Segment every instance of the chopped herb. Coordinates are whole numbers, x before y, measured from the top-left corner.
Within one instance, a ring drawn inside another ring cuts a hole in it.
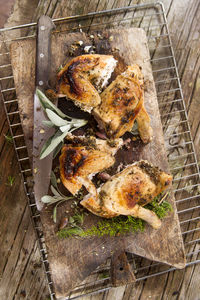
[[[120,216],[109,219],[102,219],[104,220],[97,222],[97,226],[93,226],[89,229],[85,230],[81,235],[82,237],[93,236],[98,236],[100,237],[106,235],[111,236],[115,236],[128,233],[131,232],[133,233],[137,231],[143,231],[144,229],[144,221],[140,219],[135,218],[131,216]]]
[[[99,274],[99,279],[104,279],[109,277],[109,272],[107,271],[105,271]]]
[[[115,140],[107,139],[106,141],[109,146],[112,147],[116,147],[116,141]]]
[[[15,179],[16,178],[9,175],[7,180],[7,182],[8,180],[7,185],[12,186],[13,186]]]
[[[164,201],[159,205],[158,201],[156,200],[158,199],[154,199],[153,201],[145,206],[145,208],[147,208],[151,210],[156,213],[157,216],[161,219],[163,219],[168,213],[168,212],[172,211],[172,207],[170,203],[166,201]]]
[[[122,215],[109,219],[103,219],[96,224],[98,225],[94,225],[88,229],[84,229],[78,226],[83,224],[83,215],[80,217],[78,213],[76,212],[75,216],[71,217],[71,221],[68,227],[64,228],[57,232],[58,238],[65,238],[75,236],[83,237],[94,236],[98,236],[100,237],[105,235],[112,236],[116,236],[125,234],[130,233],[134,233],[138,231],[144,231],[145,225],[145,221],[141,219],[130,216],[122,216]],[[170,211],[172,211],[172,207],[170,203],[166,201],[162,201],[161,194],[160,196],[155,197],[153,201],[144,207],[147,208],[155,212],[160,219],[164,218],[168,213]]]
[[[13,144],[13,137],[10,135],[4,135],[5,138],[7,143],[12,144]]]

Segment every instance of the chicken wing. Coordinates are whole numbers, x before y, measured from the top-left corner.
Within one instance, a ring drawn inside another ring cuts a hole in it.
[[[102,171],[107,168],[113,165],[115,161],[114,155],[123,143],[122,139],[116,139],[113,147],[109,146],[106,140],[97,139],[93,137],[88,138],[84,137],[68,137],[68,143],[63,146],[59,160],[60,160],[60,177],[63,184],[74,196],[78,192],[83,184],[91,194],[96,195],[96,189],[91,181],[92,177],[98,172]]]
[[[101,95],[101,104],[93,110],[93,114],[100,126],[104,128],[108,136],[109,137],[116,138],[122,136],[126,132],[131,130],[133,126],[135,119],[138,121],[138,129],[142,140],[145,144],[151,140],[152,132],[150,125],[150,119],[144,107],[144,92],[143,85],[144,85],[142,72],[137,64],[132,66],[128,66],[127,70],[116,78],[103,92]]]
[[[64,66],[58,74],[58,79],[57,90],[58,94],[64,94],[70,99],[74,101],[76,105],[80,106],[84,110],[90,112],[95,107],[100,104],[101,100],[99,93],[103,87],[107,84],[107,81],[110,77],[116,65],[117,61],[113,57],[109,55],[90,54],[88,55],[84,55],[74,58]]]
[[[161,222],[155,213],[143,207],[145,205],[150,202],[170,185],[172,181],[172,176],[160,170],[159,168],[152,165],[146,161],[140,161],[127,167],[121,172],[115,175],[98,189],[98,199],[89,194],[81,202],[81,204],[93,213],[106,218],[110,218],[119,215],[131,215],[143,219],[155,228],[159,228],[161,226]]]

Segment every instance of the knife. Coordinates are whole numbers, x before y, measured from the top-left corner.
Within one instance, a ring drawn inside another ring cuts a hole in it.
[[[41,107],[39,99],[35,91],[34,98],[34,118],[33,141],[33,173],[34,185],[33,189],[36,203],[38,210],[41,210],[43,206],[41,199],[42,196],[48,194],[49,185],[50,181],[50,177],[52,166],[52,154],[48,155],[45,159],[40,160],[40,152],[43,144],[54,132],[54,128],[48,128],[43,125],[42,121],[47,119],[42,108]],[[43,93],[48,87],[48,83],[50,67],[51,59],[51,31],[55,26],[52,20],[47,16],[42,15],[38,21],[37,30],[36,57],[36,85]]]

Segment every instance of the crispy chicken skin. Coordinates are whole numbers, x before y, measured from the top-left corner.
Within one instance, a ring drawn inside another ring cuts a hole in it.
[[[146,161],[140,161],[127,167],[121,172],[115,175],[98,189],[98,198],[96,199],[91,195],[87,195],[80,203],[94,214],[107,218],[119,215],[131,215],[143,219],[156,229],[161,226],[161,220],[151,211],[142,207],[153,200],[158,195],[167,188],[168,188],[172,181],[172,176],[160,170],[159,168],[152,165]]]
[[[105,86],[110,76],[116,65],[116,61],[112,56],[108,55],[91,54],[79,56],[74,58],[65,65],[58,74],[58,79],[57,90],[58,94],[64,94],[70,99],[74,101],[76,105],[80,106],[84,110],[90,112],[95,107],[100,104],[101,100],[98,91]]]
[[[93,137],[88,138],[84,137],[76,137],[70,136],[68,139],[69,144],[65,144],[62,149],[60,157],[60,177],[63,184],[74,196],[78,192],[83,184],[91,194],[96,195],[96,189],[91,181],[91,179],[96,173],[108,168],[114,164],[115,160],[114,156],[117,150],[119,149],[123,142],[121,139],[116,139],[114,147],[110,147],[107,142],[108,141],[97,139]]]
[[[126,132],[131,130],[133,126],[135,119],[138,121],[138,127],[141,138],[145,144],[151,140],[152,132],[150,125],[150,119],[144,107],[144,87],[143,76],[139,66],[135,64],[136,65],[128,66],[127,70],[116,78],[103,92],[101,95],[101,104],[93,110],[93,114],[100,126],[104,128],[108,136],[114,138],[120,137]]]

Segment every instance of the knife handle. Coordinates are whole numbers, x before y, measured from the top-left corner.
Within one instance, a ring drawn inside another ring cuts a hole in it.
[[[49,72],[50,68],[51,56],[50,58],[51,48],[50,50],[51,44],[51,32],[54,27],[55,29],[55,26],[52,20],[48,16],[42,15],[44,16],[41,16],[38,22],[37,29],[37,40],[36,61],[36,86],[39,86],[43,91],[48,88]]]

